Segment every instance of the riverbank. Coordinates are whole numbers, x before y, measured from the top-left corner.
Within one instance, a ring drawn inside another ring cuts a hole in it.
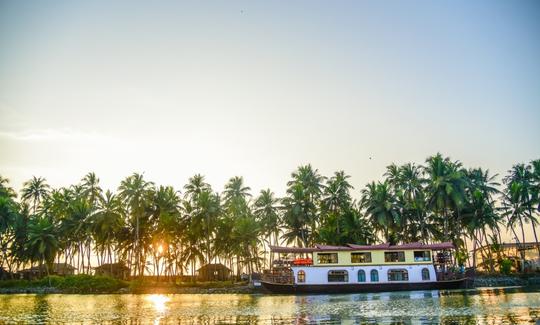
[[[68,294],[111,294],[109,293],[134,294],[233,294],[247,294],[257,292],[257,289],[249,286],[247,282],[241,282],[233,283],[229,281],[209,282],[181,283],[132,280],[134,281],[124,281],[108,277],[101,276],[79,275],[73,275],[64,277],[52,276],[37,280],[10,280],[0,281],[0,294],[17,294],[24,293],[47,294],[57,293]]]
[[[249,294],[263,292],[263,288],[254,288],[246,282],[238,282],[234,283],[230,281],[174,283],[170,282],[146,281],[135,280],[131,281],[125,281],[103,276],[74,275],[65,277],[53,276],[31,281],[23,280],[12,280],[0,281],[0,294],[19,294],[23,293],[44,294],[160,294]],[[540,286],[540,275],[514,275],[510,276],[496,275],[479,275],[472,282],[473,287],[496,287],[519,286]]]
[[[534,274],[530,275],[508,275],[510,276],[502,275],[483,275],[475,277],[473,281],[473,287],[494,287],[517,286],[540,286],[540,275]]]

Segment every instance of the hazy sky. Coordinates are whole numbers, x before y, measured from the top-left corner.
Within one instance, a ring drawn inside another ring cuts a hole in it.
[[[282,195],[291,172],[300,164],[311,163],[326,176],[340,169],[351,175],[356,197],[366,182],[379,179],[390,162],[423,162],[427,156],[439,151],[472,167],[482,166],[496,173],[503,173],[515,163],[540,158],[540,1],[328,1],[218,2],[140,1],[0,1],[0,175],[10,178],[15,189],[33,175],[46,177],[53,187],[74,184],[87,172],[96,171],[105,188],[116,188],[120,180],[133,172],[144,172],[149,181],[181,187],[194,173],[202,173],[218,191],[230,176],[242,175],[255,192],[266,186]]]

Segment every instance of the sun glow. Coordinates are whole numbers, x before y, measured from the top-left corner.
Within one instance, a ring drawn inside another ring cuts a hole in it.
[[[151,294],[153,295],[149,295],[146,299],[152,304],[154,308],[157,312],[162,313],[168,310],[166,303],[170,301],[170,298],[164,295],[160,294]]]

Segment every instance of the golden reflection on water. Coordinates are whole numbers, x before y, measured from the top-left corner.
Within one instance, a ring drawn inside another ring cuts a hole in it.
[[[160,324],[160,322],[164,317],[168,311],[168,307],[167,303],[171,300],[171,298],[165,295],[161,294],[153,294],[145,297],[146,302],[148,302],[155,311],[156,315],[153,321],[153,324],[156,325]]]
[[[156,312],[161,313],[163,313],[167,311],[167,302],[169,302],[171,298],[162,294],[153,294],[146,297],[145,298],[146,300],[151,303]]]
[[[190,294],[96,295],[36,295],[30,294],[0,295],[0,324],[9,323],[35,324],[40,323],[84,324],[100,323],[105,324],[129,324],[224,323],[265,324],[288,323],[376,323],[380,322],[393,323],[474,323],[521,323],[534,322],[540,318],[540,291],[525,292],[520,289],[478,289],[463,291],[429,291],[361,294],[313,295],[314,296],[274,295],[215,294],[205,295]]]

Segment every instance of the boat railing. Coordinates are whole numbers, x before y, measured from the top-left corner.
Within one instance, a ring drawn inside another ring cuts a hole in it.
[[[294,282],[294,277],[292,274],[288,273],[264,273],[262,276],[262,281],[271,283],[284,284],[293,284]]]
[[[448,271],[444,272],[437,272],[437,280],[439,281],[456,280],[463,279],[465,276],[465,274],[460,272],[455,272]]]

